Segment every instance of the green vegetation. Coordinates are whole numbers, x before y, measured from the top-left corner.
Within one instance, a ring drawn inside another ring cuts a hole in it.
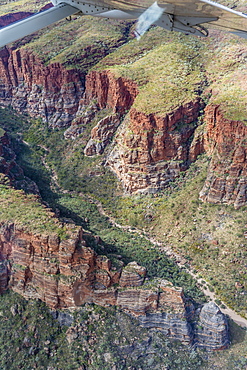
[[[49,181],[47,177],[52,175],[52,170],[50,173],[39,160],[42,155],[50,169],[55,171],[59,183],[65,190],[82,192],[94,194],[100,197],[104,197],[106,193],[114,195],[116,184],[116,180],[113,174],[101,164],[103,157],[88,157],[84,156],[84,151],[91,128],[95,125],[95,122],[107,114],[108,110],[100,112],[80,136],[75,141],[65,140],[63,134],[63,130],[58,131],[50,129],[45,126],[40,122],[34,122],[24,133],[23,138],[30,143],[30,147],[24,146],[19,157],[20,162],[24,168],[27,176],[37,178],[38,183],[41,187],[42,194],[48,191]],[[46,185],[41,183],[39,173],[40,169],[46,176]]]
[[[0,129],[0,137],[4,136],[5,132],[5,130],[1,128]]]
[[[71,22],[64,20],[47,29],[40,31],[41,35],[30,42],[27,46],[46,63],[60,63],[67,67],[67,69],[79,68],[81,72],[87,72],[89,68],[96,64],[100,59],[122,44],[126,39],[125,35],[127,26],[125,23],[119,23],[105,19],[94,18],[86,16],[74,18]],[[73,37],[73,43],[70,42]]]
[[[58,370],[78,370],[85,367],[89,370],[105,369],[110,370],[115,366],[117,370],[123,370],[130,367],[149,369],[151,365],[161,370],[163,366],[168,366],[172,370],[176,370],[179,364],[181,370],[197,370],[206,362],[203,358],[203,353],[192,350],[178,342],[171,341],[159,333],[148,334],[146,330],[139,327],[135,319],[113,308],[104,309],[94,305],[87,305],[74,313],[67,313],[63,314],[68,324],[61,326],[43,302],[31,300],[27,301],[13,292],[8,292],[0,297],[0,369],[5,370],[12,370],[21,369],[30,370],[36,368],[43,370],[50,368]]]
[[[42,196],[54,209],[59,208],[61,216],[71,218],[78,224],[99,235],[105,244],[103,250],[97,249],[99,253],[122,254],[126,263],[135,260],[147,267],[150,275],[163,277],[171,280],[174,284],[183,286],[187,294],[197,299],[201,299],[195,288],[195,283],[178,270],[173,263],[168,263],[164,255],[160,256],[150,243],[134,234],[130,235],[109,225],[108,220],[99,214],[96,207],[82,194],[87,194],[101,201],[104,206],[111,215],[122,224],[143,229],[185,257],[190,265],[199,272],[223,302],[244,315],[246,311],[246,303],[245,294],[246,284],[245,263],[247,252],[244,234],[246,221],[244,209],[236,210],[229,206],[206,204],[197,199],[206,177],[208,163],[208,158],[203,156],[165,190],[156,196],[123,196],[116,179],[111,172],[102,166],[102,156],[89,158],[84,156],[83,152],[90,130],[89,126],[80,137],[72,141],[64,140],[63,132],[50,130],[39,121],[25,126],[23,136],[29,142],[29,146],[24,145],[19,155],[19,162],[25,170],[25,174],[38,183]],[[51,177],[52,173],[45,168],[40,157],[45,158],[46,163],[57,175],[59,184],[65,189],[74,192],[70,195],[62,194],[56,187],[50,188]],[[245,287],[242,289],[236,288],[236,281]],[[41,143],[45,143],[47,149],[43,148]],[[101,116],[109,112],[101,112]],[[224,274],[227,268],[228,274]],[[20,131],[19,127],[14,130]]]
[[[45,127],[42,123],[37,121],[23,127],[23,137],[29,141],[29,145],[22,145],[17,160],[24,170],[26,176],[28,176],[38,184],[42,197],[54,210],[59,209],[61,217],[70,218],[77,224],[89,230],[95,235],[99,235],[103,241],[103,245],[95,245],[95,239],[89,237],[88,243],[100,254],[114,254],[121,254],[125,263],[135,260],[140,264],[146,266],[150,277],[158,276],[172,281],[175,285],[183,287],[187,295],[198,301],[205,301],[204,296],[197,287],[195,282],[190,275],[179,269],[173,261],[168,259],[164,254],[160,255],[150,242],[145,239],[112,226],[106,217],[100,215],[96,205],[91,202],[87,195],[88,194],[95,198],[105,200],[105,204],[115,209],[122,197],[116,198],[116,178],[99,163],[101,159],[88,158],[83,156],[83,146],[86,142],[84,133],[78,140],[70,141],[64,140],[63,131],[52,131]],[[52,191],[50,185],[52,173],[46,169],[42,161],[45,155],[45,160],[58,176],[58,180],[64,189],[69,190],[72,194],[64,194],[55,186]],[[37,218],[32,227],[50,230],[55,219],[47,220],[48,224],[40,222],[42,216]],[[34,213],[28,211],[28,207],[19,210],[21,215],[18,219],[25,221],[30,219]],[[20,128],[13,124],[12,135]],[[21,208],[19,204],[23,201],[20,197],[16,205],[17,209]],[[15,214],[15,204],[8,212]],[[15,194],[15,190],[9,188],[8,191]],[[45,142],[46,149],[40,144]],[[27,197],[34,198],[33,194]],[[10,125],[7,130],[12,130]],[[94,172],[90,173],[94,167]],[[4,212],[3,217],[7,217]]]
[[[1,15],[6,15],[4,14],[19,12],[20,10],[24,12],[24,11],[29,12],[38,12],[42,7],[43,6],[47,4],[47,1],[43,0],[40,0],[38,3],[36,0],[24,1],[25,0],[12,1],[0,0],[1,10]]]
[[[214,92],[211,102],[217,105],[220,105],[226,118],[234,120],[246,120],[246,106],[247,102],[246,87],[246,57],[247,45],[240,40],[240,42],[236,42],[236,40],[232,40],[222,46],[221,43],[216,50],[212,49],[212,46],[208,48],[206,56],[207,56],[206,68],[208,72],[209,80],[213,82],[211,86]],[[217,58],[212,57],[217,53]]]
[[[158,46],[154,42],[153,49],[150,49],[150,42],[152,35],[157,33],[161,36],[161,32],[154,29],[149,32],[142,42],[143,44],[147,43],[146,50],[137,59],[135,47],[136,40],[130,42],[116,51],[117,65],[110,69],[116,76],[120,76],[131,79],[137,82],[139,87],[139,93],[133,105],[137,110],[147,114],[152,113],[157,113],[161,115],[168,113],[186,103],[193,101],[198,97],[202,90],[205,79],[204,67],[202,63],[203,45],[199,40],[187,38],[178,34],[172,37],[172,42],[169,34],[163,40],[168,42]],[[127,55],[130,59],[131,51],[134,45],[134,58],[131,62],[119,65],[119,54]],[[110,59],[114,58],[115,53],[112,52]],[[107,67],[104,60],[103,68]],[[144,49],[139,45],[140,50]]]
[[[247,276],[246,271],[247,243],[244,234],[246,230],[246,208],[236,210],[231,206],[206,204],[199,201],[199,193],[205,180],[209,160],[206,156],[201,157],[169,187],[157,195],[124,197],[119,183],[112,173],[103,166],[104,156],[86,158],[83,153],[91,129],[100,119],[111,112],[104,110],[99,113],[78,138],[72,141],[64,140],[63,131],[52,130],[40,121],[30,121],[28,117],[15,115],[11,109],[0,110],[1,124],[4,130],[10,131],[16,146],[20,137],[29,143],[19,145],[18,163],[24,168],[25,174],[38,184],[42,198],[54,209],[60,211],[61,217],[69,218],[101,238],[102,242],[96,244],[93,237],[88,236],[88,243],[100,254],[107,254],[116,266],[119,262],[115,256],[121,254],[125,263],[135,260],[148,268],[149,277],[162,277],[185,289],[186,294],[201,303],[204,299],[193,279],[143,237],[135,233],[129,233],[112,226],[107,217],[102,216],[89,198],[99,200],[107,211],[121,224],[141,229],[181,254],[190,266],[200,273],[211,290],[216,292],[222,304],[226,303],[241,314],[246,315]],[[214,40],[201,40],[152,28],[139,40],[131,40],[129,23],[82,17],[69,22],[64,21],[38,32],[25,46],[37,54],[44,63],[59,62],[67,68],[79,68],[83,74],[92,69],[101,70],[110,69],[116,77],[121,76],[136,81],[140,92],[133,107],[145,113],[167,114],[183,104],[202,97],[205,101],[220,105],[226,118],[237,120],[246,120],[246,41],[216,34]],[[161,362],[170,369],[202,369],[202,357],[195,351],[189,352],[178,344],[171,343],[157,334],[154,340],[151,354],[143,357],[143,351],[127,358],[125,365],[117,348],[133,342],[133,337],[145,341],[145,335],[139,327],[132,330],[134,323],[127,316],[119,323],[119,313],[112,309],[106,310],[96,307],[84,308],[76,317],[77,322],[86,324],[82,339],[78,337],[68,345],[66,329],[60,328],[41,302],[25,302],[11,292],[0,299],[1,352],[0,357],[0,368],[5,369],[29,368],[55,366],[55,370],[78,369],[79,365],[91,363],[88,369],[112,369],[115,364],[117,370],[132,366],[138,369],[148,369],[158,367]],[[66,237],[66,229],[56,223],[52,213],[46,210],[36,197],[10,188],[4,177],[0,184],[0,221],[15,222],[36,232],[58,232],[61,237]],[[202,356],[206,360],[205,369],[246,369],[246,332],[231,322],[232,344],[230,349],[221,353]],[[1,4],[1,14],[22,10],[37,10],[37,3],[22,1]],[[21,314],[12,315],[6,308],[16,303]],[[14,46],[23,48],[23,41],[17,41]],[[45,312],[43,321],[37,322],[41,317],[40,310]],[[228,5],[234,1],[223,1]]]
[[[4,175],[0,174],[0,197],[1,201],[0,222],[12,222],[24,228],[24,230],[39,233],[57,232],[62,237],[66,237],[66,228],[61,225],[54,217],[54,214],[42,204],[37,196],[32,194],[27,194],[22,190],[14,190],[8,183],[8,179]]]
[[[245,270],[247,251],[247,245],[244,233],[246,229],[246,208],[237,210],[230,206],[203,203],[197,198],[205,180],[208,161],[207,156],[202,156],[184,173],[167,189],[156,196],[146,196],[118,197],[117,207],[109,209],[116,219],[123,224],[130,224],[135,227],[144,229],[159,240],[184,256],[192,267],[197,270],[208,283],[213,286],[214,290],[224,302],[244,316],[246,315],[246,302],[247,276]],[[238,289],[235,285],[237,281],[245,288]],[[146,217],[151,214],[152,218]]]

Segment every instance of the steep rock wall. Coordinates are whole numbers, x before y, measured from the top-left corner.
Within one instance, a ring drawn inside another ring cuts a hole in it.
[[[2,222],[0,226],[0,293],[9,287],[26,298],[35,298],[40,299],[53,309],[60,308],[67,308],[72,309],[85,303],[93,303],[103,306],[116,305],[139,319],[142,326],[159,329],[171,338],[178,339],[187,344],[194,342],[201,343],[200,337],[196,337],[190,322],[194,314],[194,306],[185,298],[181,288],[177,288],[167,281],[160,279],[145,283],[146,269],[133,262],[123,268],[117,269],[113,267],[110,260],[105,256],[97,255],[86,243],[84,231],[78,227],[73,227],[69,232],[68,239],[62,240],[55,234],[40,235],[28,232],[19,226],[11,223]],[[217,334],[217,341],[210,337],[210,332],[205,333],[209,336],[208,349],[218,349],[228,346],[228,334],[227,323],[218,309],[221,319],[221,325],[217,326],[214,321],[207,320],[206,325]],[[200,325],[204,325],[201,318]],[[205,343],[205,334],[202,338]]]
[[[121,77],[117,78],[109,71],[103,71],[99,72],[95,71],[90,72],[86,77],[85,90],[85,94],[83,100],[84,104],[87,105],[91,102],[90,101],[95,99],[100,109],[107,107],[112,109],[114,113],[124,113],[131,107],[138,92],[137,84],[133,81],[125,79]]]
[[[207,202],[216,203],[231,204],[238,208],[246,204],[247,200],[247,144],[246,140],[247,136],[247,127],[245,122],[238,121],[234,121],[224,118],[224,115],[219,106],[213,105],[208,105],[205,110],[206,129],[204,137],[204,143],[206,151],[212,158],[209,168],[207,178],[200,194],[200,199]]]
[[[108,163],[115,172],[122,182],[126,191],[130,193],[141,192],[157,192],[165,187],[179,175],[180,171],[187,169],[191,160],[195,160],[198,154],[203,151],[203,144],[198,150],[196,145],[193,141],[194,133],[197,126],[197,119],[203,104],[198,100],[180,107],[175,111],[163,117],[153,114],[146,115],[132,108],[129,115],[125,120],[124,124],[117,134],[114,147],[107,159]]]
[[[40,117],[52,127],[64,127],[69,125],[74,118],[78,108],[80,99],[84,91],[84,75],[77,70],[67,70],[58,63],[51,64],[47,66],[43,65],[37,56],[33,54],[27,49],[13,50],[5,48],[0,51],[0,104],[6,106],[10,105],[19,112],[26,112],[32,117]]]
[[[67,70],[58,63],[44,66],[39,59],[26,49],[14,50],[2,49],[0,53],[0,103],[5,106],[10,104],[19,112],[27,112],[34,117],[41,117],[52,127],[68,127],[65,133],[66,139],[76,138],[95,117],[100,110],[107,109],[109,114],[98,121],[92,131],[91,136],[85,150],[86,155],[103,155],[107,146],[111,143],[111,152],[107,154],[107,163],[118,176],[126,192],[131,193],[143,192],[148,193],[157,192],[165,187],[178,176],[181,170],[186,170],[198,155],[206,151],[212,158],[206,182],[200,194],[200,199],[208,202],[232,204],[237,208],[245,204],[247,200],[246,189],[246,127],[244,122],[231,121],[226,119],[218,106],[209,104],[205,111],[205,135],[198,125],[198,119],[204,106],[200,100],[190,102],[163,117],[136,111],[132,106],[138,93],[137,83],[121,77],[117,78],[109,71],[92,71],[86,77],[77,70]]]

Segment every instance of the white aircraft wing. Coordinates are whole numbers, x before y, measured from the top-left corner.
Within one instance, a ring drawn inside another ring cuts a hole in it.
[[[163,16],[159,18],[159,21],[154,23],[160,26],[164,25],[164,28],[172,30],[179,31],[176,26],[179,26],[178,22],[183,25],[181,31],[186,33],[184,29],[185,26],[192,27],[201,24],[210,23],[213,28],[221,29],[225,31],[237,34],[242,37],[247,38],[247,14],[237,11],[210,0],[158,0],[157,2],[158,6],[164,9]],[[144,10],[148,8],[153,4],[154,0],[129,0],[125,1],[111,0],[104,0],[104,3],[110,6],[120,6],[121,2],[121,9],[127,12],[136,11],[140,11],[140,7]],[[188,31],[188,33],[194,33],[189,31]]]
[[[247,14],[239,12],[209,0],[159,0],[155,2],[152,0],[86,0],[86,3],[82,0],[52,0],[54,7],[8,26],[0,29],[0,47],[21,38],[38,30],[52,23],[76,13],[101,17],[119,19],[138,19],[136,34],[140,36],[153,24],[160,26],[171,31],[179,31],[188,34],[200,36],[207,36],[208,34],[205,24],[210,23],[212,28],[218,28],[235,34],[243,38],[247,38]]]
[[[78,12],[78,9],[66,4],[61,4],[57,6],[44,11],[33,15],[27,18],[0,29],[0,47],[2,47],[9,43],[17,40],[37,31],[57,21],[70,16]]]
[[[185,17],[189,19],[198,18],[205,18],[206,22],[201,19],[200,25],[201,24],[210,22],[211,28],[218,28],[226,31],[236,33],[234,32],[242,33],[241,36],[247,38],[247,14],[233,10],[218,3],[208,0],[170,0],[166,1],[162,0],[158,4],[164,7],[166,3],[172,4],[174,7],[174,15],[179,19]],[[206,20],[208,17],[213,19],[210,21]]]

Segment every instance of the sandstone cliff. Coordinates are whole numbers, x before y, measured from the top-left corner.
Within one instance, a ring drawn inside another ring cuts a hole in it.
[[[66,226],[66,234],[61,238],[55,233],[42,234],[29,231],[17,223],[2,221],[0,231],[0,247],[1,257],[0,280],[0,291],[2,292],[9,287],[26,298],[33,298],[40,299],[53,309],[62,308],[73,309],[85,303],[93,303],[104,306],[117,306],[139,319],[140,323],[143,327],[157,329],[172,338],[180,340],[185,343],[197,343],[197,345],[213,349],[225,348],[228,344],[227,324],[219,310],[214,308],[212,315],[214,320],[210,320],[207,305],[202,310],[197,321],[193,305],[186,299],[181,288],[174,287],[171,283],[160,279],[149,281],[146,277],[146,269],[133,262],[124,267],[115,268],[106,256],[97,255],[94,250],[87,246],[86,235],[82,228],[72,226]],[[11,143],[7,134],[2,132],[0,143],[0,149],[2,157],[2,165],[1,172],[8,175],[13,182],[24,174],[15,162],[15,155],[11,147]],[[22,202],[25,213],[25,204],[26,200],[24,193]],[[193,320],[197,322],[195,330]]]
[[[0,50],[0,77],[1,87],[0,96],[1,104],[6,106],[10,105],[18,112],[26,112],[32,117],[40,117],[52,127],[60,127],[68,126],[73,119],[78,108],[80,98],[84,90],[83,75],[79,70],[67,70],[58,63],[46,66],[42,64],[38,57],[37,57],[26,49],[15,50],[7,49]]]
[[[45,65],[29,50],[23,48],[19,50],[4,49],[0,53],[0,76],[1,82],[0,103],[4,105],[10,104],[19,112],[27,112],[34,117],[41,117],[51,127],[56,128],[68,127],[64,134],[66,139],[76,139],[103,109],[107,113],[96,122],[84,151],[86,156],[106,155],[106,162],[119,178],[125,191],[129,193],[153,193],[163,189],[183,171],[187,169],[197,156],[205,152],[212,158],[206,182],[200,194],[201,200],[209,202],[231,204],[238,208],[246,203],[246,146],[245,141],[246,131],[244,122],[226,119],[220,107],[209,103],[205,110],[204,119],[202,115],[205,103],[199,98],[182,105],[164,116],[155,113],[145,114],[132,107],[139,92],[137,83],[129,79],[117,77],[110,71],[92,71],[87,75],[75,69],[67,69],[59,63]]]
[[[200,194],[200,200],[217,203],[233,204],[236,209],[247,203],[246,186],[247,179],[246,174],[246,126],[244,122],[231,120],[224,118],[224,114],[220,107],[209,103],[205,109],[205,114],[202,125],[201,113],[205,104],[199,99],[186,104],[164,117],[154,114],[144,114],[131,107],[138,92],[129,81],[127,85],[133,87],[126,93],[125,89],[116,89],[113,77],[106,79],[106,73],[94,72],[86,77],[86,96],[90,96],[90,100],[95,98],[100,107],[109,107],[115,112],[123,112],[118,117],[110,116],[97,123],[91,133],[91,137],[85,150],[86,155],[97,155],[102,154],[116,131],[115,138],[110,152],[107,156],[107,163],[117,175],[126,191],[130,193],[136,193],[141,192],[152,193],[163,189],[183,171],[189,167],[190,163],[196,160],[197,156],[205,152],[212,158],[205,184]],[[109,83],[113,88],[114,99],[108,97]],[[130,110],[119,127],[120,118],[125,116],[123,107]],[[122,98],[122,94],[126,94],[126,101]],[[132,100],[128,97],[132,93]]]
[[[247,130],[246,122],[237,121],[233,121],[225,118],[220,106],[216,106],[212,104],[206,107],[205,112],[206,131],[204,136],[205,150],[212,158],[209,168],[207,178],[203,188],[200,193],[200,199],[207,202],[216,203],[231,204],[238,208],[246,204],[247,200],[247,148],[246,144]]]
[[[86,244],[83,230],[77,227],[67,231],[67,239],[62,240],[55,234],[44,235],[31,233],[14,224],[1,222],[0,231],[0,250],[1,254],[0,289],[2,293],[8,286],[16,292],[27,298],[32,298],[40,299],[53,309],[60,308],[67,308],[72,309],[86,303],[93,303],[103,306],[118,306],[138,318],[142,326],[149,328],[159,329],[171,338],[178,339],[185,343],[196,343],[204,347],[204,341],[208,349],[216,349],[225,348],[228,344],[227,323],[218,308],[213,310],[214,320],[210,320],[204,313],[211,310],[211,306],[205,305],[201,312],[198,324],[202,327],[203,333],[198,331],[200,335],[196,335],[190,322],[194,316],[194,307],[185,297],[181,288],[177,288],[167,281],[159,279],[145,282],[146,269],[133,262],[123,268],[117,269],[112,266],[111,262],[106,256],[98,255]]]
[[[199,115],[202,104],[199,100],[185,105],[170,114],[163,117],[153,114],[146,115],[133,109],[131,109],[116,137],[114,147],[107,159],[108,163],[120,179],[126,191],[130,193],[142,192],[153,193],[165,188],[169,183],[179,176],[180,171],[187,169],[191,159],[195,160],[197,155],[191,155],[192,150],[191,143],[196,127],[195,123]]]

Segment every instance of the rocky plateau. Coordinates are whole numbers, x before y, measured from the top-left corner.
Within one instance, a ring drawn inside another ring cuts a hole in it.
[[[222,349],[227,347],[229,343],[228,328],[227,320],[214,303],[208,303],[196,310],[191,301],[185,297],[182,289],[174,286],[168,281],[160,279],[154,279],[150,280],[146,278],[146,269],[133,262],[121,268],[116,268],[106,256],[96,254],[93,249],[87,246],[84,229],[77,227],[70,231],[68,239],[60,240],[56,234],[40,235],[31,233],[14,224],[1,223],[0,234],[1,267],[0,274],[0,289],[2,293],[9,287],[26,298],[40,299],[53,309],[75,309],[86,303],[94,303],[104,307],[116,306],[138,319],[142,327],[159,330],[172,339],[178,339],[187,344],[194,344],[210,350]]]
[[[61,239],[57,233],[38,234],[30,231],[17,224],[2,221],[0,225],[0,294],[9,288],[26,298],[39,299],[43,301],[53,310],[62,309],[75,310],[85,303],[89,304],[93,303],[104,307],[116,306],[138,319],[141,326],[151,329],[159,330],[172,339],[178,339],[186,344],[191,344],[211,350],[224,349],[229,345],[228,324],[225,317],[214,303],[210,302],[201,307],[196,309],[191,301],[185,297],[182,288],[173,286],[171,282],[160,278],[148,279],[146,268],[139,265],[134,261],[125,266],[121,260],[121,256],[117,256],[119,262],[116,266],[106,255],[97,255],[95,251],[87,245],[87,238],[88,232],[72,224],[67,224],[67,236]],[[21,169],[15,162],[15,154],[7,134],[3,133],[0,142],[0,150],[2,161],[1,173],[9,177],[10,187],[23,173]],[[47,210],[57,223],[59,223],[52,211]],[[102,242],[99,238],[95,237],[95,244]]]
[[[141,91],[136,81],[115,75],[111,70],[92,70],[87,73],[76,68],[69,69],[60,63],[45,63],[26,46],[19,48],[7,48],[0,50],[0,106],[5,107],[12,106],[19,114],[26,113],[32,118],[41,118],[51,129],[65,129],[64,136],[66,140],[76,140],[92,122],[96,121],[84,150],[84,156],[102,156],[106,165],[117,175],[126,194],[156,193],[165,188],[193,163],[204,152],[210,159],[207,176],[199,198],[204,202],[233,205],[236,209],[247,204],[247,172],[246,121],[228,119],[223,108],[212,99],[205,100],[200,96],[183,104],[166,114],[148,113],[136,110],[134,103]],[[226,348],[229,344],[228,325],[225,317],[213,302],[196,309],[190,300],[185,297],[182,289],[162,279],[148,280],[146,269],[134,262],[122,267],[116,267],[107,256],[98,255],[86,243],[86,231],[80,228],[70,232],[68,238],[62,240],[55,234],[40,235],[28,232],[16,224],[3,222],[0,229],[0,248],[1,254],[0,287],[2,293],[9,287],[26,298],[37,298],[45,302],[52,310],[63,309],[75,310],[85,303],[100,305],[104,307],[116,306],[138,319],[141,326],[151,329],[158,329],[171,338],[211,350]],[[26,188],[28,180],[23,178],[23,173],[15,161],[15,157],[8,135],[4,133],[0,139],[0,172],[6,174],[15,187]],[[25,13],[1,18],[1,26],[24,17]],[[106,111],[105,116],[97,120],[97,114]],[[25,186],[20,185],[25,181]]]
[[[84,151],[87,156],[104,155],[107,163],[121,181],[124,191],[130,194],[141,193],[154,193],[163,189],[193,162],[200,154],[205,153],[212,158],[208,171],[208,175],[200,195],[201,200],[214,203],[234,204],[235,209],[245,205],[247,200],[246,185],[246,127],[245,122],[228,120],[224,116],[224,110],[209,100],[207,104],[200,98],[185,104],[163,116],[156,114],[145,114],[132,107],[139,92],[136,82],[122,77],[115,77],[111,71],[92,71],[86,74],[76,69],[67,69],[59,63],[45,65],[27,48],[13,50],[6,48],[0,51],[0,104],[4,106],[11,105],[18,113],[26,112],[32,117],[40,117],[52,128],[67,128],[64,135],[67,140],[75,139],[103,108],[109,112],[105,117],[100,119],[92,130],[91,135]]]

